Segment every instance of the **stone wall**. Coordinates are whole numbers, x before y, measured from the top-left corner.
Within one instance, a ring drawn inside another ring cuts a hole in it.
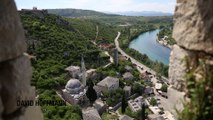
[[[1,0],[0,3],[0,120],[6,120],[10,119],[11,120],[15,119],[17,120],[33,119],[42,119],[41,110],[37,107],[30,107],[18,106],[17,103],[18,100],[35,100],[35,90],[31,87],[30,83],[32,75],[31,63],[28,57],[23,53],[26,52],[26,46],[24,32],[16,7],[14,0]]]
[[[174,46],[170,57],[169,79],[174,88],[175,88],[180,91],[185,91],[186,86],[185,79],[185,75],[187,71],[187,61],[192,65],[197,65],[199,61],[203,60],[208,64],[213,64],[213,9],[212,11],[213,1],[211,0],[177,0],[177,1],[174,18],[174,25],[173,36],[177,42],[177,45]]]

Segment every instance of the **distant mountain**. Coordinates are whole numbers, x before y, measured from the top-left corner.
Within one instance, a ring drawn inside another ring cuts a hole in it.
[[[111,14],[109,12],[109,14],[101,12],[99,12],[91,10],[74,9],[48,9],[48,13],[53,14],[54,14],[67,17],[80,17],[95,16],[117,16],[119,15]]]
[[[124,12],[117,12],[113,14],[116,14],[128,16],[171,16],[174,14],[170,13],[167,13],[155,11],[143,11],[139,12],[133,11],[128,11]]]

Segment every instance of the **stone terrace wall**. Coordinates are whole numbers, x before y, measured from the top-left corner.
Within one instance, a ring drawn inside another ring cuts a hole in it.
[[[185,87],[186,87],[184,79],[185,73],[187,72],[186,57],[191,63],[189,64],[193,64],[196,65],[200,59],[204,60],[208,64],[213,64],[213,12],[212,8],[213,4],[213,0],[177,0],[177,1],[174,18],[174,25],[173,36],[177,42],[177,45],[174,46],[170,57],[169,79],[174,88],[175,88],[180,91],[185,91]]]
[[[0,120],[14,120],[12,119],[21,120],[34,119],[38,120],[43,118],[39,107],[29,107],[17,106],[17,100],[35,100],[35,90],[31,87],[30,83],[32,75],[31,64],[29,58],[23,54],[26,50],[26,46],[24,32],[16,7],[14,0],[1,0],[0,3]]]

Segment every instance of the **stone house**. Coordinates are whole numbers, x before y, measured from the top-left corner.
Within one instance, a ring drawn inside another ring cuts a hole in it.
[[[134,78],[134,76],[129,72],[127,72],[123,74],[124,81],[125,80],[133,80]]]
[[[123,89],[125,93],[126,97],[127,98],[131,96],[131,86],[125,86]]]
[[[66,70],[71,78],[75,78],[78,79],[80,74],[81,74],[81,71],[79,66],[70,66],[66,68],[65,67],[65,72]]]
[[[115,90],[119,88],[119,79],[117,78],[111,77],[109,76],[107,77],[98,83],[97,84],[97,85],[101,90],[103,92],[109,91],[110,92],[113,90]]]
[[[98,112],[95,108],[91,107],[92,108],[88,108],[83,110],[82,111],[83,120],[101,120],[101,118]]]

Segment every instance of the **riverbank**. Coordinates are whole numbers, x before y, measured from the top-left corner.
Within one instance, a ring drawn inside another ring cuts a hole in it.
[[[156,41],[163,46],[168,48],[172,49],[173,45],[169,45],[166,39],[169,37],[165,36],[163,37],[165,38],[159,38],[159,36],[157,36]]]
[[[116,48],[117,48],[120,53],[124,56],[128,58],[126,59],[130,59],[133,64],[137,65],[141,70],[142,67],[144,71],[147,71],[152,74],[156,76],[160,74],[159,73],[158,69],[157,72],[152,65],[156,64],[158,66],[156,63],[156,62],[151,61],[147,56],[147,55],[140,54],[138,51],[138,54],[132,55],[134,54],[129,54],[128,52],[129,48],[128,47],[126,51],[125,49],[123,50],[121,49],[119,44],[118,39],[120,37],[121,33],[119,31],[118,34],[114,41],[115,41]],[[167,66],[163,64],[159,64],[161,69],[161,72],[164,71],[165,71],[164,73],[160,73],[162,76],[160,77],[162,77],[164,81],[168,83],[170,81],[166,78],[168,78],[168,66]],[[137,56],[139,56],[139,57],[143,56],[142,58],[144,59],[137,59],[136,55]],[[146,64],[149,63],[151,64]],[[147,57],[144,57],[145,56]],[[145,59],[147,60],[144,60]]]
[[[157,34],[159,33],[160,29],[155,29],[157,30],[149,31],[147,32],[142,34],[131,42],[128,46],[128,48],[131,48],[137,51],[142,54],[146,54],[149,58],[151,60],[155,62],[156,61],[161,62],[166,65],[170,64],[169,63],[169,58],[171,49],[170,49],[167,47],[163,46],[157,42],[156,43]],[[125,47],[124,49],[126,49]],[[143,56],[142,58],[144,58]]]
[[[153,31],[157,29],[158,28],[149,28],[151,29],[147,29],[139,32],[134,35],[129,39],[129,44],[131,42],[142,34],[146,32]]]
[[[157,33],[157,37],[156,41],[160,44],[166,47],[171,49],[174,44],[176,44],[176,42],[174,38],[172,36],[172,27],[165,27],[167,28],[162,28],[158,34]]]
[[[132,42],[126,47],[122,47],[120,46],[123,50],[126,53],[137,60],[138,61],[157,72],[160,76],[161,75],[168,77],[168,67],[169,59],[170,49],[169,49],[158,44],[155,40],[156,40],[156,36],[159,31],[159,29],[155,29],[157,30],[150,31],[143,33],[136,38],[132,40]],[[119,41],[119,43],[121,43],[123,38],[121,34],[121,37]]]
[[[150,27],[144,27],[143,29],[139,29],[135,32],[134,33],[130,32],[134,30],[132,29],[133,30],[129,29],[124,29],[126,30],[121,33],[125,33],[120,37],[122,37],[122,41],[118,41],[120,42],[120,46],[123,48],[128,48],[128,47],[131,42],[142,34],[147,32],[150,31],[158,29],[159,28],[157,28],[154,26]]]

